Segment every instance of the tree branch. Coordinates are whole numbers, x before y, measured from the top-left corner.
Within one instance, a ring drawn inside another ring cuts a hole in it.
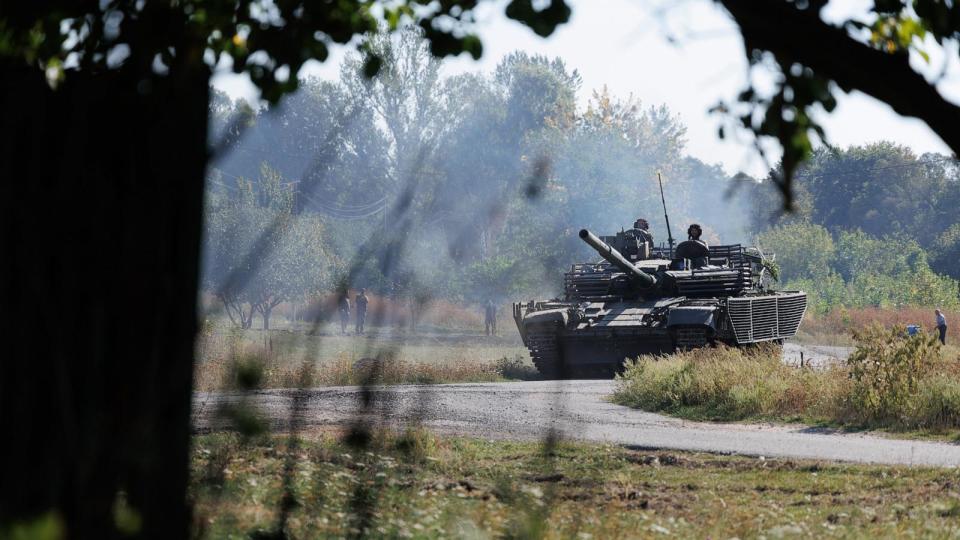
[[[790,64],[796,62],[812,69],[819,75],[834,80],[844,91],[859,90],[888,104],[900,115],[918,118],[926,123],[955,153],[960,154],[960,108],[944,99],[936,88],[910,67],[907,54],[889,54],[872,48],[849,37],[844,29],[825,23],[814,9],[801,10],[782,0],[718,0],[728,11],[740,27],[748,53],[754,49],[765,50],[774,54],[785,70]]]

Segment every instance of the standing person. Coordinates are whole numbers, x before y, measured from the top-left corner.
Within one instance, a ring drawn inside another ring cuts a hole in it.
[[[496,306],[490,298],[486,304],[484,309],[485,317],[485,327],[486,335],[488,336],[496,334],[496,321],[497,311]]]
[[[341,334],[347,334],[347,328],[350,316],[350,301],[348,296],[348,292],[345,290],[340,293],[340,296],[338,302],[338,308],[341,326]]]
[[[939,339],[942,345],[945,345],[945,340],[947,329],[947,325],[946,320],[943,314],[940,309],[935,309],[936,319],[936,326],[939,332]]]
[[[364,325],[368,302],[368,299],[365,294],[365,288],[361,288],[355,298],[356,318],[356,323],[355,332],[359,335],[364,333]]]

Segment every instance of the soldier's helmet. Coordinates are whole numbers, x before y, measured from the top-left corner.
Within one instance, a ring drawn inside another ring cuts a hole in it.
[[[633,229],[637,229],[642,230],[647,230],[649,229],[649,225],[648,221],[642,218],[638,218],[634,223]]]
[[[689,238],[695,240],[699,240],[702,235],[702,227],[698,224],[694,223],[689,226],[687,231]]]

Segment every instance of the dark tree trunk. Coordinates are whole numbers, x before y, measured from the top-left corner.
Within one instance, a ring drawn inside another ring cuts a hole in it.
[[[273,307],[269,305],[265,305],[262,310],[263,324],[263,330],[269,330],[269,323],[271,314]]]
[[[217,296],[222,302],[224,310],[227,314],[232,325],[242,327],[243,323],[243,318],[242,307],[238,309],[236,302],[232,300],[228,300],[226,296],[221,294]],[[236,318],[234,315],[235,311],[238,315]]]
[[[0,431],[6,438],[0,458],[0,524],[25,520],[51,512],[61,516],[68,538],[115,538],[113,507],[120,491],[143,521],[138,537],[183,538],[189,534],[191,514],[187,498],[192,377],[207,124],[208,76],[206,69],[150,82],[123,72],[72,75],[57,92],[50,91],[39,72],[18,65],[0,64],[0,229],[2,325],[9,333],[0,367]]]

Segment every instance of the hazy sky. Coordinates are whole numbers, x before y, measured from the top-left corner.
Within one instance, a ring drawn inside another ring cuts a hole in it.
[[[569,68],[579,70],[584,83],[581,101],[585,101],[591,90],[606,85],[615,96],[626,97],[631,94],[647,105],[666,104],[687,125],[688,153],[708,163],[720,163],[730,173],[741,171],[764,177],[767,167],[745,139],[720,141],[716,134],[720,121],[707,110],[721,100],[732,101],[746,83],[748,72],[741,39],[731,18],[711,0],[572,0],[573,13],[571,21],[546,40],[503,16],[504,0],[484,3],[477,12],[477,29],[484,43],[484,57],[477,62],[465,57],[445,60],[445,73],[479,70],[490,72],[504,55],[515,50],[562,57]],[[886,139],[909,145],[918,153],[930,151],[952,153],[921,121],[899,117],[887,106],[861,93],[841,96],[834,114],[821,116],[831,143],[844,146]],[[952,100],[960,103],[960,67],[955,49],[944,66],[943,55],[931,47],[931,66],[914,57],[915,68],[939,78],[938,89]],[[227,74],[214,76],[214,85],[235,97],[256,98],[255,90],[243,76]],[[823,15],[830,20],[865,14],[869,0],[834,0]],[[340,47],[325,64],[311,62],[300,74],[336,80],[344,49]],[[760,69],[753,76],[762,81],[765,75]]]

